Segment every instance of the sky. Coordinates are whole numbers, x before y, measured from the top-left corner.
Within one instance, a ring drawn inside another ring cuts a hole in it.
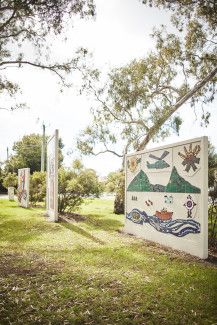
[[[89,111],[92,103],[89,98],[79,95],[77,84],[77,74],[70,76],[74,86],[61,93],[55,76],[48,72],[29,67],[8,69],[7,73],[9,78],[19,83],[23,93],[16,98],[27,103],[28,109],[11,112],[0,110],[0,163],[6,159],[7,146],[11,155],[14,142],[19,140],[25,135],[33,133],[42,133],[42,123],[46,125],[46,134],[51,135],[57,128],[64,144],[65,165],[70,166],[72,160],[81,156],[75,147],[76,139],[83,128],[88,125],[91,118]],[[102,69],[106,69],[123,65],[133,59],[143,57],[153,46],[150,36],[153,27],[164,24],[171,28],[168,13],[142,5],[139,1],[131,0],[95,0],[97,15],[95,20],[82,20],[74,19],[73,23],[66,26],[67,41],[63,42],[57,38],[52,38],[52,56],[63,59],[68,57],[80,46],[88,48],[92,52],[95,63]],[[216,101],[210,106],[211,120],[208,128],[201,127],[193,111],[185,104],[181,109],[184,122],[179,136],[173,135],[162,142],[149,144],[149,148],[184,140],[207,135],[215,147],[217,147],[216,124],[217,118]],[[83,162],[86,167],[95,169],[99,175],[104,176],[121,167],[121,159],[110,154],[105,154],[97,157],[82,157]],[[31,58],[32,52],[27,46],[25,54]]]

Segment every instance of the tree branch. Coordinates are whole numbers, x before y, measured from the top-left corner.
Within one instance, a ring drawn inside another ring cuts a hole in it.
[[[10,22],[15,16],[16,10],[14,9],[12,14],[8,20],[0,26],[0,31],[4,30],[4,29]]]
[[[97,156],[103,153],[111,153],[119,157],[119,158],[123,158],[124,155],[123,154],[121,155],[114,151],[109,149],[105,149],[107,150],[103,150],[96,153],[92,152],[93,155],[96,156]]]
[[[64,77],[56,70],[60,69],[59,70],[67,71],[67,70],[66,66],[70,64],[69,63],[65,65],[57,65],[59,64],[53,65],[47,65],[39,64],[27,61],[23,61],[15,60],[13,61],[6,61],[0,62],[0,66],[15,64],[16,64],[20,65],[18,66],[19,68],[22,64],[27,65],[29,65],[35,67],[48,70],[53,72],[60,78],[63,83],[64,84],[65,84],[64,79]],[[74,67],[73,67],[74,69],[76,68]]]
[[[206,77],[199,82],[195,84],[195,86],[186,94],[176,102],[176,104],[171,107],[171,108],[163,117],[159,118],[157,125],[151,127],[150,130],[138,147],[137,151],[142,150],[145,148],[145,147],[153,137],[154,136],[155,136],[166,121],[173,113],[177,111],[179,107],[180,107],[189,99],[196,93],[208,82],[217,74],[217,67],[215,67]]]

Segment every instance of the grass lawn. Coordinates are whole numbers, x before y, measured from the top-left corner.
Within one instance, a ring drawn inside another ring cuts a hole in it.
[[[88,205],[84,205],[80,212],[87,217],[84,221],[75,223],[48,223],[43,216],[43,211],[39,209],[23,209],[6,200],[0,200],[0,324],[104,324],[205,324],[217,324],[217,266],[170,250],[163,249],[158,246],[136,238],[117,232],[123,225],[124,217],[112,214],[112,201],[95,199]]]

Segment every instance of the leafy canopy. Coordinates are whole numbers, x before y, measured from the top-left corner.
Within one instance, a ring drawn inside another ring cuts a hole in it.
[[[174,1],[154,0],[142,2],[161,8],[172,10],[172,23],[176,29],[176,33],[168,32],[164,26],[156,27],[152,34],[154,49],[141,59],[136,59],[122,67],[112,69],[108,75],[106,82],[102,81],[100,72],[95,69],[90,69],[83,73],[84,81],[83,89],[92,94],[95,100],[92,110],[93,116],[93,122],[82,132],[78,142],[78,147],[84,154],[97,154],[108,151],[120,156],[131,150],[142,150],[152,140],[158,140],[167,136],[172,132],[179,132],[182,122],[180,107],[189,102],[196,115],[201,118],[201,123],[208,124],[210,115],[206,105],[214,100],[216,83],[217,63],[216,55],[217,49],[217,26],[216,22],[217,12],[213,1]],[[123,144],[123,152],[117,152],[116,143]]]
[[[51,42],[49,40],[48,36],[55,36],[60,35],[67,23],[72,17],[76,15],[82,18],[95,16],[95,8],[92,0],[1,0],[0,2],[0,68],[1,72],[0,81],[0,94],[2,97],[8,95],[12,97],[16,94],[19,89],[19,85],[8,79],[7,70],[12,67],[20,68],[26,65],[50,71],[59,77],[63,85],[66,85],[65,78],[66,74],[76,69],[80,57],[86,53],[86,50],[81,50],[77,55],[65,62],[56,61],[50,57]],[[17,104],[15,100],[15,103],[8,107],[4,107],[0,106],[1,109],[13,109],[24,106],[23,104]],[[28,53],[34,53],[32,56]]]

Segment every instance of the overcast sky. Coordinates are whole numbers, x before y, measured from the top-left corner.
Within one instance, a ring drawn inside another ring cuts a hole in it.
[[[93,53],[96,64],[102,68],[122,65],[133,59],[144,56],[152,46],[150,35],[153,27],[162,24],[169,25],[169,13],[146,7],[136,0],[96,0],[97,16],[95,21],[74,21],[73,26],[67,26],[67,42],[63,43],[57,39],[53,40],[53,55],[58,58],[67,58],[79,46],[87,47]],[[47,134],[51,134],[57,128],[65,145],[64,154],[74,148],[76,138],[81,130],[87,125],[90,120],[89,109],[91,105],[90,101],[83,96],[79,96],[76,87],[76,75],[71,77],[75,87],[60,93],[56,77],[48,72],[27,67],[22,69],[7,69],[8,76],[19,83],[23,92],[19,98],[27,103],[30,109],[10,112],[0,110],[0,136],[1,140],[0,153],[0,161],[4,161],[6,157],[6,148],[9,147],[10,154],[14,142],[21,139],[24,135],[42,132],[42,123],[44,120]],[[204,129],[186,104],[181,110],[185,121],[179,136],[172,136],[162,143],[148,145],[153,146],[161,145],[205,135],[209,136],[213,144],[217,147],[216,124],[217,118],[216,101],[210,108],[212,116],[210,126]],[[84,158],[83,160],[86,166],[96,169],[100,175],[105,175],[109,172],[120,168],[121,160],[111,155],[103,155],[98,157]],[[73,155],[66,155],[65,164],[69,166],[73,159],[80,156],[75,151]]]

